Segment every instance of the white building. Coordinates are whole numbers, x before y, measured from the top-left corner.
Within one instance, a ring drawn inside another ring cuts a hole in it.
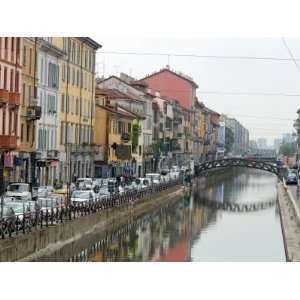
[[[37,180],[40,185],[52,185],[59,172],[59,151],[57,142],[58,122],[59,82],[59,58],[63,56],[65,53],[51,44],[51,38],[43,38],[40,44],[40,48],[38,58],[38,98],[37,100],[42,110],[41,118],[37,122],[36,134],[37,142],[36,140],[39,157],[37,164]]]

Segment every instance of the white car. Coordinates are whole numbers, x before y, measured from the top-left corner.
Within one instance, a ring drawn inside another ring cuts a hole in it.
[[[72,193],[71,198],[71,203],[73,204],[82,203],[86,203],[90,201],[95,201],[97,198],[94,192],[90,190],[76,190]]]
[[[138,190],[146,188],[150,186],[151,184],[151,180],[148,178],[137,178],[135,182],[136,185]]]
[[[79,178],[78,180],[77,178],[76,184],[78,188],[83,189],[89,190],[93,189],[94,186],[93,181],[91,178]]]
[[[31,201],[32,199],[32,194],[30,186],[28,183],[12,183],[8,185],[7,190],[5,194],[6,197],[11,197],[15,198],[19,200],[27,201]]]
[[[152,182],[151,183],[155,184],[159,184],[161,181],[161,175],[158,173],[147,173],[146,175],[146,179],[148,179]]]

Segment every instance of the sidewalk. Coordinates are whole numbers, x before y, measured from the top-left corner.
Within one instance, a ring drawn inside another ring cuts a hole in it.
[[[286,185],[284,182],[284,187],[285,187],[289,197],[293,205],[298,221],[299,225],[300,223],[300,192],[297,197],[297,185]],[[300,191],[300,189],[298,190]]]

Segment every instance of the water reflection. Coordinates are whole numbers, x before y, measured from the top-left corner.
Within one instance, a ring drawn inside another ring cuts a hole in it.
[[[180,198],[175,202],[151,213],[130,221],[126,224],[115,228],[105,233],[98,233],[66,246],[50,256],[40,259],[50,261],[185,261],[284,261],[285,258],[279,218],[276,206],[271,207],[264,210],[247,213],[233,213],[203,206],[202,201],[215,201],[221,203],[238,203],[273,200],[277,197],[275,184],[277,179],[274,175],[259,171],[235,169],[229,171],[221,176],[210,178],[205,185],[205,189],[200,184],[191,196],[187,195]]]

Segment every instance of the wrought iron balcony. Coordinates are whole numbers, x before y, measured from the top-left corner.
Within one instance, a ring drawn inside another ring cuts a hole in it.
[[[41,106],[36,105],[32,105],[27,107],[27,111],[26,114],[27,120],[39,120],[41,117],[42,109],[41,111]]]

